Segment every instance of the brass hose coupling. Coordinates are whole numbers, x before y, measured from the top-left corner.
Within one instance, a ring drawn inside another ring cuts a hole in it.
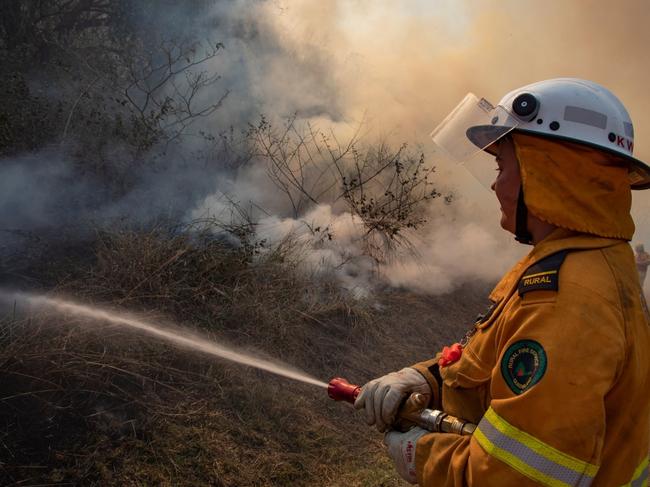
[[[428,398],[424,395],[416,393],[410,395],[398,411],[396,423],[392,426],[404,432],[414,426],[418,426],[431,432],[441,432],[462,435],[471,435],[476,430],[476,425],[450,415],[442,411],[426,408]],[[332,400],[354,403],[362,387],[350,383],[342,378],[334,378],[328,384],[328,395]]]

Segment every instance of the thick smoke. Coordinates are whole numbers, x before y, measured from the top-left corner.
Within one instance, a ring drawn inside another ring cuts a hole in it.
[[[257,217],[259,239],[280,241],[289,230],[311,244],[311,264],[327,263],[340,274],[350,288],[366,289],[363,281],[379,269],[390,284],[432,292],[447,291],[462,281],[478,278],[493,282],[524,250],[499,228],[499,209],[492,195],[461,170],[431,156],[428,133],[469,90],[494,101],[512,88],[543,79],[564,76],[587,78],[607,86],[625,102],[635,123],[637,157],[650,161],[650,117],[645,47],[650,40],[644,1],[630,1],[613,8],[602,0],[590,3],[498,1],[374,2],[368,0],[214,1],[207,16],[179,3],[175,8],[157,10],[157,18],[144,16],[130,21],[162,26],[173,37],[190,30],[198,36],[223,43],[224,48],[208,67],[222,76],[213,90],[201,93],[203,103],[229,93],[220,109],[197,128],[213,132],[254,122],[261,112],[276,121],[293,116],[299,121],[333,129],[343,139],[363,123],[368,143],[381,138],[422,147],[438,170],[437,187],[456,196],[450,206],[434,199],[429,208],[428,223],[413,240],[416,247],[398,259],[379,265],[364,258],[359,243],[360,226],[355,216],[325,204],[307,209],[303,215],[293,216],[285,199],[268,180],[263,167],[250,165],[233,172],[216,163],[206,167],[191,158],[168,154],[163,170],[142,171],[136,183],[108,205],[93,204],[94,184],[67,180],[70,173],[65,157],[49,152],[37,155],[48,164],[29,164],[22,158],[1,162],[0,179],[6,187],[0,217],[6,227],[29,230],[48,222],[58,222],[60,214],[91,216],[97,221],[125,216],[140,221],[163,211],[189,219],[228,212],[228,201],[264,209]],[[633,211],[638,225],[637,240],[650,242],[649,198],[636,192]],[[313,224],[334,228],[334,240],[325,240],[308,229]],[[191,137],[183,145],[190,155],[197,148]]]
[[[643,1],[628,2],[614,11],[603,0],[588,5],[555,1],[539,3],[513,1],[459,2],[455,1],[386,3],[335,0],[327,2],[292,1],[262,4],[266,26],[274,29],[286,51],[294,53],[297,59],[316,59],[326,63],[330,82],[335,82],[339,103],[345,107],[343,119],[352,125],[360,120],[367,120],[373,130],[393,138],[426,145],[430,131],[469,90],[494,101],[515,87],[543,79],[567,76],[591,79],[608,87],[620,97],[628,108],[636,126],[636,152],[641,160],[650,160],[650,140],[644,136],[650,129],[650,112],[643,109],[648,104],[644,46],[650,41]],[[423,231],[416,258],[401,258],[384,272],[391,283],[433,291],[447,290],[461,280],[479,277],[493,279],[526,250],[513,243],[508,235],[503,235],[498,225],[498,207],[487,193],[454,167],[439,180],[459,197],[454,208],[437,215],[439,208],[432,208],[431,222]],[[650,198],[636,191],[633,212],[637,222],[637,240],[650,240],[650,226],[646,216]],[[271,99],[283,99],[285,91],[270,83],[264,87]]]

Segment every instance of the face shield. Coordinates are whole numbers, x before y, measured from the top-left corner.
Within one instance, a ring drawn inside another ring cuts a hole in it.
[[[492,157],[478,156],[482,151],[517,127],[521,121],[502,106],[495,107],[485,99],[469,93],[451,113],[430,134],[436,146],[448,158],[458,163],[462,163],[471,174],[486,188],[490,187],[495,178],[495,163]]]

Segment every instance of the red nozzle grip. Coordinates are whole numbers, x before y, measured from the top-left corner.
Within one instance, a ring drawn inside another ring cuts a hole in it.
[[[338,377],[331,380],[328,385],[328,394],[330,398],[336,401],[344,401],[353,404],[355,401],[360,391],[361,387],[357,385],[351,384],[343,378]]]

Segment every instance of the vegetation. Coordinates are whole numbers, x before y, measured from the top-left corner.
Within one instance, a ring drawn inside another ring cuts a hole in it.
[[[372,259],[385,260],[393,249],[408,244],[408,233],[423,223],[422,206],[439,196],[424,159],[404,146],[366,145],[357,134],[342,142],[331,132],[291,119],[282,124],[262,117],[241,127],[216,125],[214,119],[229,98],[216,65],[225,45],[175,25],[189,10],[195,19],[206,15],[218,2],[205,0],[184,8],[169,0],[60,0],[27,2],[5,0],[0,5],[0,170],[16,178],[15,166],[46,181],[33,196],[43,200],[44,217],[13,227],[11,209],[1,209],[0,284],[133,311],[151,320],[172,321],[182,327],[197,328],[214,339],[289,363],[324,381],[341,374],[358,383],[425,357],[461,333],[448,325],[466,322],[475,292],[463,289],[464,303],[388,290],[365,299],[354,299],[341,290],[333,274],[304,272],[300,264],[305,250],[292,238],[270,243],[255,238],[256,223],[234,199],[231,210],[244,218],[187,226],[186,213],[214,189],[210,184],[216,176],[233,177],[252,164],[264,168],[295,219],[320,203],[355,215],[364,226],[364,250]],[[3,304],[0,314],[0,484],[5,485],[243,485],[402,486],[384,454],[380,436],[369,430],[347,405],[331,403],[322,390],[184,350],[114,327],[24,307],[20,302]],[[174,180],[154,197],[143,191],[156,181],[195,173],[186,187]],[[51,171],[53,160],[66,160],[65,171]],[[337,237],[326,229],[312,229],[332,239]]]
[[[348,405],[330,402],[323,390],[174,347],[118,328],[42,312],[24,316],[19,302],[15,311],[10,306],[1,326],[0,423],[1,454],[0,475],[3,485],[29,485],[52,483],[94,485],[340,485],[379,486],[401,485],[384,455],[379,434],[369,429]],[[291,271],[287,253],[268,253],[251,265],[252,254],[214,242],[197,242],[184,236],[124,232],[102,236],[96,249],[96,263],[70,271],[54,291],[87,302],[101,302],[138,311],[150,321],[172,319],[186,327],[199,326],[216,340],[286,361],[325,381],[340,374],[360,383],[380,374],[430,355],[435,348],[456,338],[462,331],[447,324],[467,322],[468,310],[479,306],[476,290],[462,289],[465,302],[447,297],[425,299],[402,292],[385,293],[370,301],[355,301],[342,295],[334,281],[309,278]]]

